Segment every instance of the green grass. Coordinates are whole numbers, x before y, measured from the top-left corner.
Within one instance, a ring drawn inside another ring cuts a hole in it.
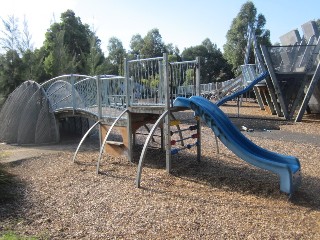
[[[37,238],[33,237],[28,237],[19,235],[13,232],[7,232],[0,236],[0,240],[37,240]]]

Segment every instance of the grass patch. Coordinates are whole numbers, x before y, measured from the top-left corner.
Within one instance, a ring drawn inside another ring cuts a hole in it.
[[[0,235],[0,240],[37,240],[37,238],[35,237],[28,237],[19,235],[13,232],[8,232]]]

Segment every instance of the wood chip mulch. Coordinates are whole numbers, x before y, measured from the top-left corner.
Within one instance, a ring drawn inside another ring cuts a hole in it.
[[[100,175],[95,174],[95,164],[99,154],[98,150],[87,148],[79,153],[77,163],[73,163],[72,159],[76,144],[73,149],[3,164],[4,169],[15,177],[6,190],[11,197],[0,200],[0,235],[10,230],[25,236],[34,236],[40,239],[320,239],[320,141],[307,142],[302,140],[303,136],[312,136],[320,140],[320,118],[305,118],[302,123],[289,122],[267,114],[254,105],[246,104],[240,109],[240,115],[238,119],[236,106],[232,103],[222,107],[236,125],[249,127],[253,132],[242,132],[258,145],[269,150],[298,157],[302,167],[302,184],[289,201],[285,194],[279,193],[279,180],[277,176],[248,164],[237,157],[220,143],[220,154],[217,153],[213,134],[204,124],[202,128],[202,162],[197,162],[195,148],[173,155],[172,174],[167,174],[165,170],[165,156],[163,151],[157,148],[150,148],[147,153],[140,190],[134,185],[139,157],[145,136],[140,134],[134,155],[135,163],[129,163],[126,158],[117,158],[104,155]],[[273,133],[289,136],[285,138],[271,137]],[[18,147],[2,144],[0,150]],[[160,145],[153,142],[154,147]]]

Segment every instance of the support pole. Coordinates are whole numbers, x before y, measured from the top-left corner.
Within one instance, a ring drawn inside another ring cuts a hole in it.
[[[197,132],[198,136],[197,151],[197,161],[200,161],[201,159],[201,142],[202,144],[201,137],[201,121],[200,117],[197,117]],[[199,96],[201,95],[200,82],[200,57],[197,57],[196,60],[197,64],[196,73],[196,95]]]
[[[127,113],[127,129],[128,149],[128,158],[129,162],[133,162],[133,145],[132,126],[132,115],[130,111],[128,110]],[[124,71],[125,79],[126,99],[126,109],[130,109],[129,108],[131,105],[131,86],[130,82],[129,71],[128,61],[125,57],[124,62]]]
[[[169,112],[168,113],[165,117],[164,122],[164,135],[165,139],[166,159],[166,169],[167,173],[170,173],[171,169],[171,145],[170,124],[170,86],[168,70],[168,57],[166,53],[164,53],[163,56],[163,77],[164,81],[165,101],[165,111]]]
[[[302,119],[303,115],[306,110],[308,103],[313,93],[314,89],[320,78],[320,62],[319,62],[316,69],[311,81],[311,82],[309,86],[306,94],[303,100],[302,104],[300,108],[297,116],[295,120],[296,122],[300,122]]]

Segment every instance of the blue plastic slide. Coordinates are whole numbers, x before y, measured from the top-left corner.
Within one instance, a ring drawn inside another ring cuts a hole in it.
[[[216,103],[217,106],[220,106],[226,102],[235,98],[242,94],[243,94],[247,92],[253,88],[254,86],[255,85],[266,78],[269,74],[268,75],[268,71],[265,72],[261,74],[255,79],[247,86],[245,88],[230,95],[226,96],[218,101]]]
[[[281,191],[290,195],[293,193],[295,187],[300,181],[300,165],[299,161],[296,157],[283,155],[269,151],[258,146],[252,142],[241,133],[217,105],[202,97],[198,96],[194,96],[190,98],[179,97],[175,99],[174,106],[178,106],[191,108],[197,116],[200,116],[205,123],[210,127],[223,144],[239,157],[245,161],[255,166],[272,172],[279,175],[280,179],[280,191]]]

